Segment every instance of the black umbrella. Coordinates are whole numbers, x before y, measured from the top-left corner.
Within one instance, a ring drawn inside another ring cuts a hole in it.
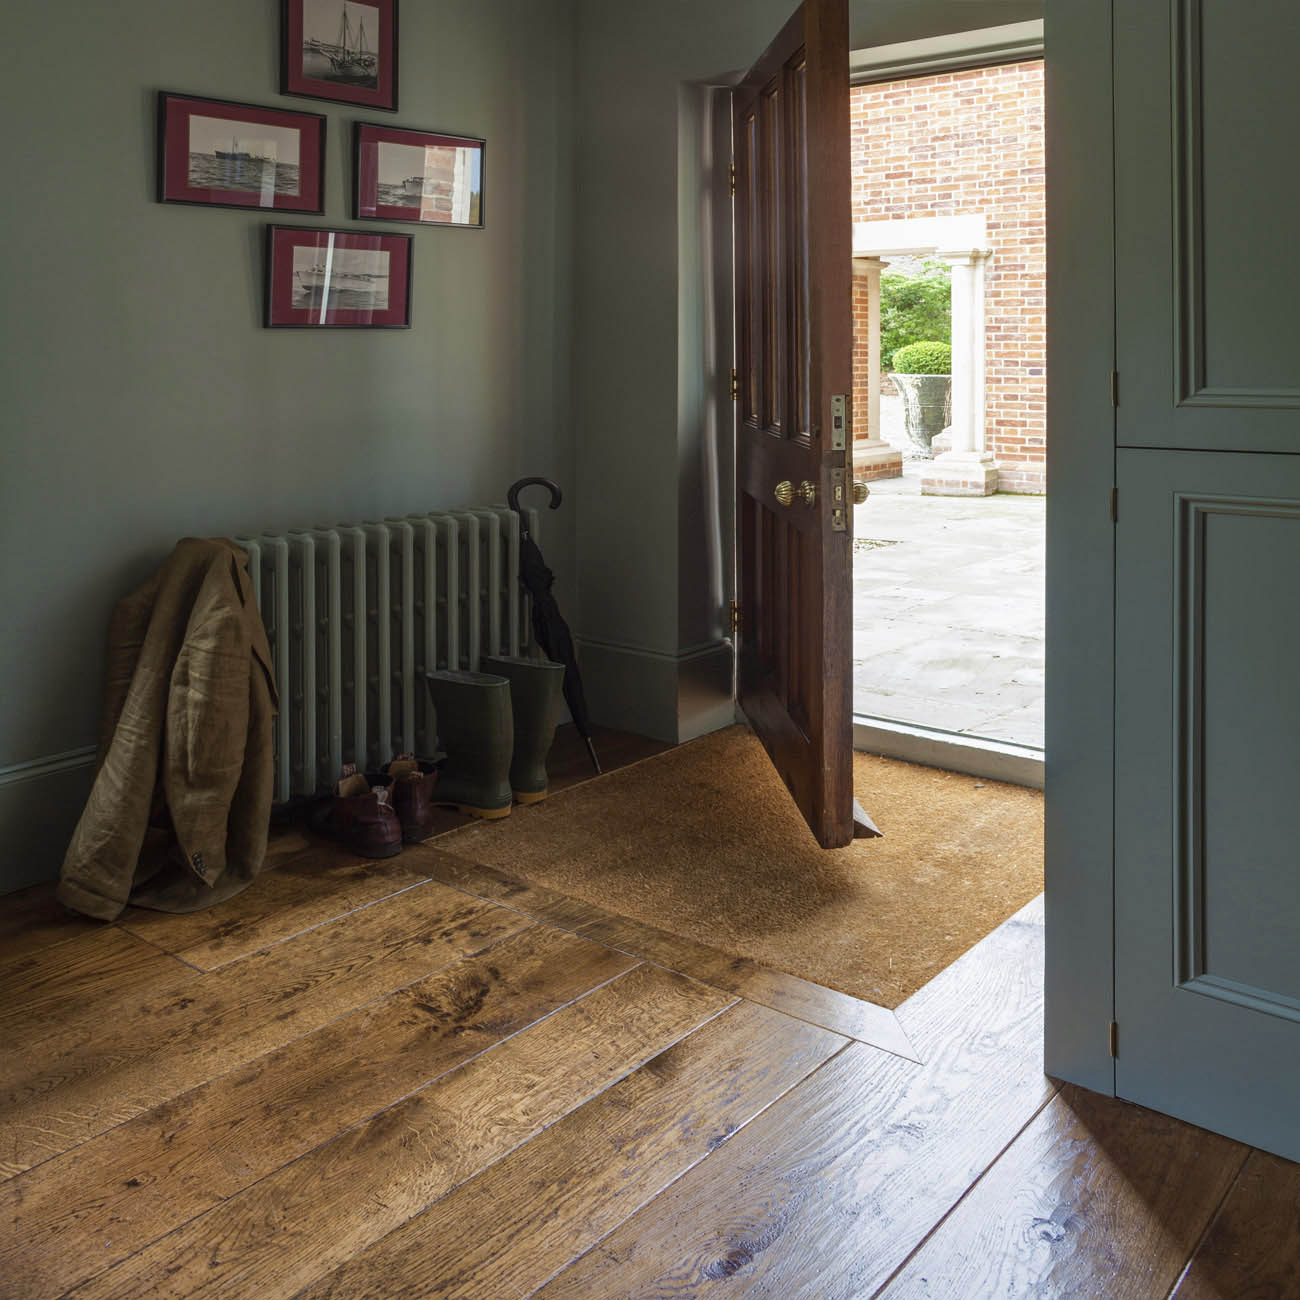
[[[521,489],[534,485],[546,487],[550,493],[550,510],[558,509],[562,500],[561,490],[553,481],[538,477],[527,477],[516,481],[507,492],[508,507],[520,516],[520,585],[531,598],[533,638],[549,660],[564,665],[563,692],[576,728],[583,738],[597,775],[602,770],[593,745],[588,711],[570,630],[552,593],[554,575],[545,562],[538,546],[532,539],[519,508],[518,495]]]

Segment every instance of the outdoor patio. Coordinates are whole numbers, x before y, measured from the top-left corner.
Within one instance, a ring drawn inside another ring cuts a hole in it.
[[[907,460],[902,478],[872,481],[869,501],[854,511],[854,709],[857,714],[1041,749],[1043,745],[1045,514],[1044,496],[1001,494],[977,498],[921,496],[922,461]]]

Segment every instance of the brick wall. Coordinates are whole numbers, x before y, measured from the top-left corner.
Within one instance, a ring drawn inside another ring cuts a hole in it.
[[[984,214],[992,254],[986,267],[986,445],[997,457],[1000,491],[1043,492],[1045,488],[1045,251],[1043,85],[1043,61],[1035,61],[858,87],[852,90],[853,211],[855,221]],[[865,310],[859,314],[855,295],[855,328],[865,334]]]
[[[870,435],[866,428],[869,403],[868,381],[870,358],[867,324],[869,317],[869,290],[866,278],[855,275],[853,281],[853,309],[854,325],[853,348],[853,385],[851,402],[852,426],[855,437]]]

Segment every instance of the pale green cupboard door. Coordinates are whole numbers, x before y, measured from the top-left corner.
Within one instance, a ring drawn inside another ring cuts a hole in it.
[[[1117,432],[1115,810],[1115,1090],[1121,1096],[1300,1160],[1300,549],[1300,261],[1292,252],[1300,183],[1289,143],[1300,126],[1300,47],[1291,0],[1115,0]]]

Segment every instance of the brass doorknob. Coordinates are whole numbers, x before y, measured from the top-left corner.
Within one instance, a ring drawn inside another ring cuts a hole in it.
[[[795,492],[794,485],[789,481],[782,481],[774,488],[774,496],[780,505],[788,507],[793,503]]]
[[[812,482],[806,480],[800,483],[799,492],[799,496],[804,505],[811,507],[815,506],[817,494],[817,486]]]
[[[855,481],[852,486],[852,491],[853,503],[856,505],[862,505],[868,499],[869,493],[869,488],[865,482]]]

